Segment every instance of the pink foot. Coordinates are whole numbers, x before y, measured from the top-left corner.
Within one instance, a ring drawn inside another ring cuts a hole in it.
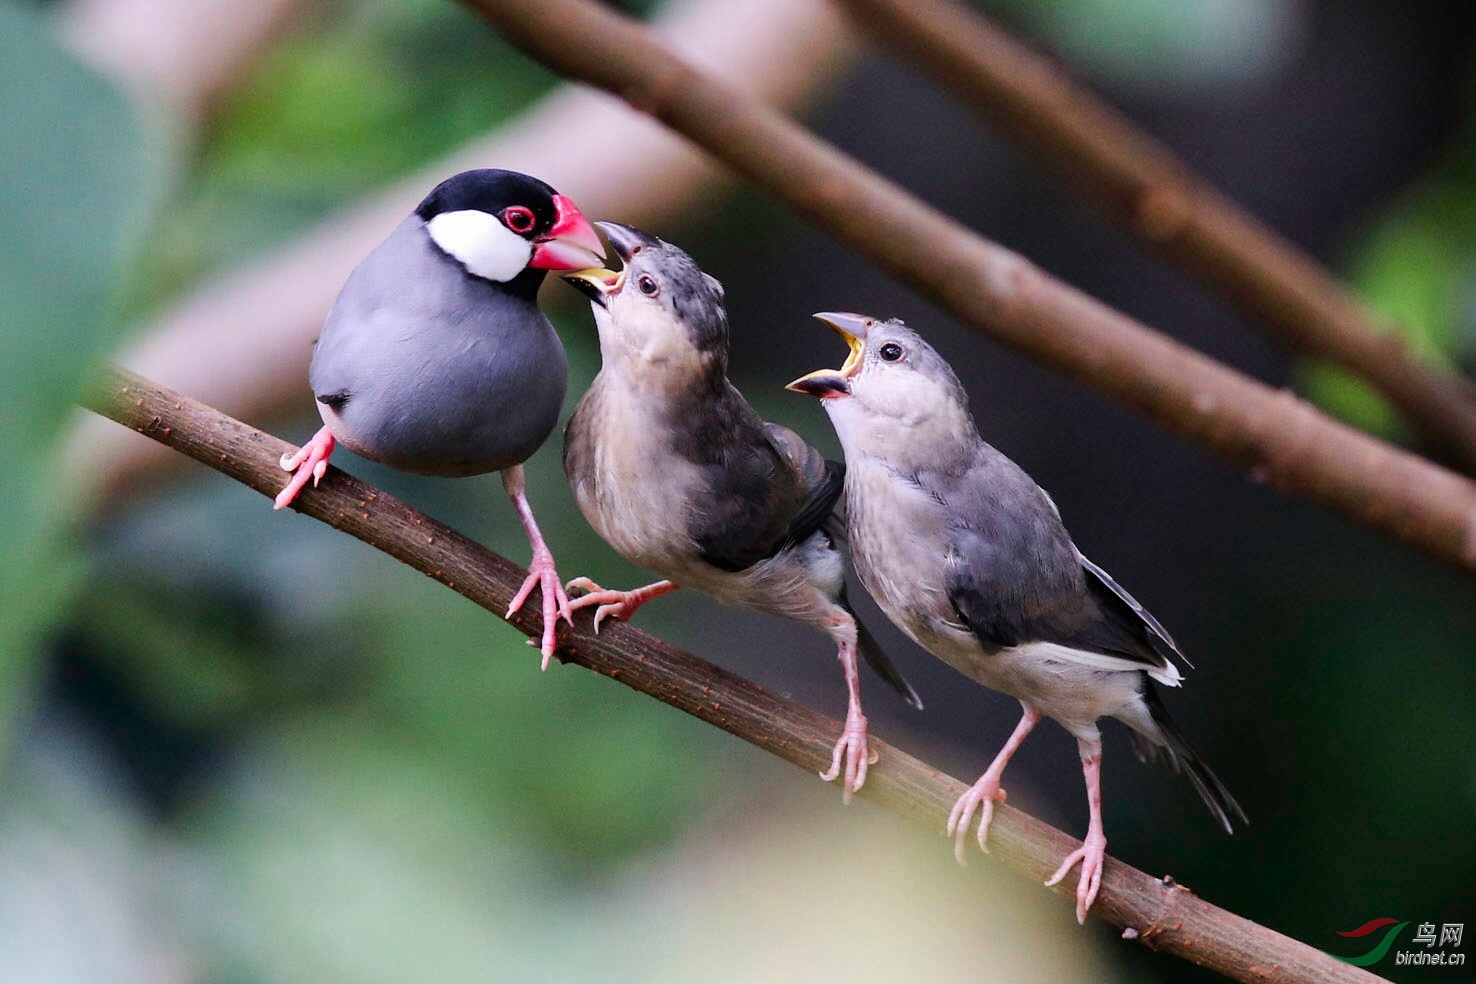
[[[521,465],[515,465],[502,472],[503,484],[517,511],[532,549],[529,573],[510,605],[505,617],[509,618],[520,610],[536,585],[541,589],[542,608],[541,667],[546,671],[556,646],[557,620],[561,617],[572,625],[572,616],[567,596],[556,571],[553,557],[539,530],[525,491],[524,471]]]
[[[664,580],[629,591],[605,589],[587,577],[579,577],[567,583],[566,590],[584,592],[570,602],[570,610],[575,611],[598,604],[593,621],[594,631],[598,634],[602,622],[607,616],[628,621],[642,605],[656,597],[677,589],[677,584]]]
[[[1060,883],[1073,866],[1080,862],[1081,868],[1076,894],[1076,916],[1079,924],[1084,924],[1086,914],[1098,895],[1100,887],[1105,856],[1106,838],[1099,833],[1089,832],[1082,846],[1068,855],[1053,876],[1045,883],[1046,887]]]
[[[279,463],[284,470],[294,473],[288,484],[274,499],[274,508],[280,510],[292,504],[300,491],[310,479],[316,488],[325,474],[336,442],[330,430],[325,425],[298,452],[283,455]]]
[[[1049,887],[1060,883],[1073,866],[1080,862],[1081,870],[1076,893],[1076,914],[1079,924],[1083,924],[1088,910],[1097,897],[1102,877],[1106,843],[1101,814],[1100,772],[1101,752],[1100,739],[1093,737],[1088,739],[1078,739],[1079,750],[1088,797],[1089,815],[1088,831],[1081,847],[1067,856],[1053,876],[1044,884]]]
[[[864,784],[869,766],[878,760],[877,754],[869,750],[867,724],[858,703],[852,705],[848,712],[842,735],[834,748],[830,770],[819,774],[824,781],[832,781],[842,774],[842,762],[844,762],[843,802],[849,804],[854,792],[858,792]]]
[[[529,573],[510,605],[505,617],[509,618],[521,609],[535,587],[541,588],[543,630],[541,638],[542,669],[546,671],[555,649],[557,621],[561,617],[572,623],[572,617],[569,600],[563,588],[551,553],[545,548],[536,550],[529,566]],[[530,638],[529,645],[535,644]]]
[[[998,776],[986,773],[957,801],[950,815],[947,827],[947,834],[955,837],[955,857],[959,864],[965,864],[965,841],[975,810],[982,805],[977,834],[977,840],[983,852],[988,853],[987,836],[994,810],[994,804],[1005,802],[1007,794],[1000,786]]]
[[[842,666],[848,694],[848,710],[841,738],[835,745],[829,770],[819,774],[824,781],[832,781],[843,774],[843,803],[849,804],[854,793],[860,790],[864,784],[869,766],[877,761],[878,755],[869,749],[867,722],[862,710],[855,643],[856,631],[852,617],[842,609],[836,606],[830,628],[831,633],[837,644],[837,655]]]
[[[993,815],[995,803],[1004,803],[1007,795],[1000,785],[1003,773],[1009,761],[1039,720],[1039,713],[1028,705],[1022,705],[1022,716],[1012,734],[983,775],[956,803],[950,815],[946,832],[955,838],[955,857],[959,864],[965,864],[965,838],[975,810],[983,804],[976,838],[982,850],[988,854],[987,836]]]

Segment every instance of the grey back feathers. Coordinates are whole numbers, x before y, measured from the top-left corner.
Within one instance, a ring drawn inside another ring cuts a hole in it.
[[[1166,671],[1178,653],[1154,618],[1076,549],[1048,497],[1016,464],[981,440],[977,444],[973,466],[961,473],[921,472],[917,480],[946,503],[950,518],[946,581],[950,601],[987,650],[1034,642],[1047,642],[1143,664],[1145,668]]]

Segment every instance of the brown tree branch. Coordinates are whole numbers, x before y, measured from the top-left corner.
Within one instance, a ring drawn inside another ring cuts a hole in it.
[[[1275,485],[1413,543],[1450,562],[1476,569],[1476,483],[1328,418],[1290,393],[1277,392],[1142,325],[1044,273],[1016,254],[971,232],[771,109],[700,72],[671,53],[639,23],[586,0],[465,0],[513,43],[560,73],[612,91],[688,138],[969,325],[1204,444]]]
[[[1164,258],[1194,274],[1293,349],[1329,361],[1355,373],[1384,395],[1419,432],[1470,470],[1476,467],[1476,386],[1456,374],[1417,360],[1396,333],[1379,329],[1353,293],[1311,257],[1233,203],[1192,172],[1167,149],[1053,65],[976,12],[950,0],[836,0],[874,41],[894,50],[961,99],[1121,227]]]
[[[559,657],[630,686],[812,772],[827,768],[841,723],[777,695],[621,622],[607,623],[598,636],[591,632],[588,615],[582,613],[575,628],[562,630]],[[1158,879],[1109,857],[1093,913],[1126,930],[1125,936],[1242,981],[1366,982],[1379,979],[1308,946],[1206,902],[1169,878]],[[516,565],[431,518],[333,467],[319,488],[304,491],[294,508],[378,548],[501,617],[525,575]],[[108,365],[97,372],[82,401],[85,406],[207,465],[271,498],[286,480],[277,461],[292,446],[121,368]],[[942,830],[952,805],[967,787],[924,762],[873,739],[880,756],[861,795],[935,831]],[[1078,843],[1063,832],[1006,805],[1000,805],[990,830],[991,856],[1028,878],[1042,882]],[[518,630],[535,637],[541,630],[536,599],[510,621]],[[1074,882],[1055,891],[1074,898]]]

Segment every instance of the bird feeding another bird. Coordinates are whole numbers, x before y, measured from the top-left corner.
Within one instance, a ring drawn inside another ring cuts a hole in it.
[[[973,815],[980,812],[976,839],[984,851],[995,802],[1004,801],[1001,776],[1010,758],[1042,716],[1054,718],[1077,740],[1088,797],[1089,825],[1084,843],[1064,860],[1047,885],[1055,885],[1079,863],[1076,916],[1082,922],[1099,890],[1106,843],[1101,817],[1099,717],[1115,717],[1130,727],[1140,759],[1162,755],[1188,778],[1226,832],[1246,815],[1214,773],[1192,752],[1169,719],[1156,687],[1181,685],[1176,661],[1187,663],[1171,636],[1145,608],[1075,547],[1052,500],[1023,470],[979,437],[962,385],[942,357],[902,322],[844,313],[816,314],[839,333],[851,349],[841,369],[812,371],[787,387],[819,398],[840,439],[847,465],[843,495],[853,562],[863,584],[887,616],[914,641],[976,682],[1019,699],[1024,712],[1016,729],[983,775],[956,803],[947,825],[960,863]]]
[[[843,466],[827,460],[791,430],[763,420],[727,378],[729,336],[723,288],[681,249],[626,225],[599,223],[624,266],[619,273],[599,268],[564,275],[590,299],[601,348],[602,367],[565,428],[564,466],[577,503],[588,522],[619,554],[662,579],[632,591],[610,591],[585,578],[570,582],[568,590],[585,589],[570,608],[596,606],[595,625],[607,617],[627,619],[646,601],[686,585],[732,606],[786,617],[825,631],[835,643],[849,693],[846,721],[824,779],[842,778],[844,799],[863,786],[871,755],[860,695],[857,652],[914,706],[922,706],[916,694],[856,620],[845,599],[844,562],[838,547],[844,527],[835,510],[843,485]]]
[[[556,425],[566,388],[567,359],[553,327],[537,305],[537,292],[547,272],[586,268],[603,262],[603,247],[596,232],[574,203],[540,180],[514,171],[484,169],[462,172],[443,181],[352,271],[326,319],[311,360],[309,379],[324,425],[302,449],[281,459],[292,477],[274,502],[278,510],[291,504],[308,481],[320,482],[336,444],[395,469],[424,475],[459,477],[499,471],[533,550],[529,573],[506,614],[518,612],[535,587],[541,588],[543,628],[540,646],[545,669],[554,650],[557,618],[571,618],[567,597],[526,495],[522,463],[543,444]]]

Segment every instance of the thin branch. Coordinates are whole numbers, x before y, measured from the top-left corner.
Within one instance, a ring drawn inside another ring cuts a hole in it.
[[[1279,392],[1187,348],[1044,273],[1018,255],[973,233],[758,101],[707,76],[671,53],[639,23],[587,0],[464,0],[512,42],[556,71],[615,93],[676,130],[969,325],[1250,468],[1254,476],[1422,547],[1436,556],[1468,568],[1476,567],[1476,483],[1329,418],[1290,393]]]
[[[660,700],[812,772],[827,768],[841,723],[801,705],[770,694],[754,684],[621,622],[607,623],[598,636],[591,632],[588,615],[581,614],[575,629],[561,631],[560,659],[592,670]],[[1109,857],[1094,913],[1146,944],[1243,981],[1366,982],[1378,979],[1301,943],[1206,902],[1169,878],[1158,879]],[[378,548],[501,617],[526,574],[516,565],[431,518],[333,467],[319,488],[304,491],[294,508]],[[271,498],[285,481],[277,461],[292,446],[119,367],[100,368],[82,401],[86,407],[201,462]],[[899,750],[874,740],[879,757],[861,794],[892,811],[939,831],[965,785]],[[1056,829],[1006,805],[1000,805],[990,830],[991,856],[1029,878],[1042,882],[1078,842]],[[522,632],[534,637],[542,630],[536,602],[510,621]],[[1055,890],[1074,899],[1074,884]]]
[[[1261,323],[1290,348],[1334,363],[1360,376],[1391,401],[1419,432],[1470,470],[1476,467],[1476,387],[1456,374],[1417,360],[1396,333],[1379,330],[1352,292],[1307,254],[1220,194],[1161,145],[1053,65],[976,12],[950,0],[836,0],[875,42],[893,49],[955,94],[1124,229],[1164,258],[1194,274]]]

